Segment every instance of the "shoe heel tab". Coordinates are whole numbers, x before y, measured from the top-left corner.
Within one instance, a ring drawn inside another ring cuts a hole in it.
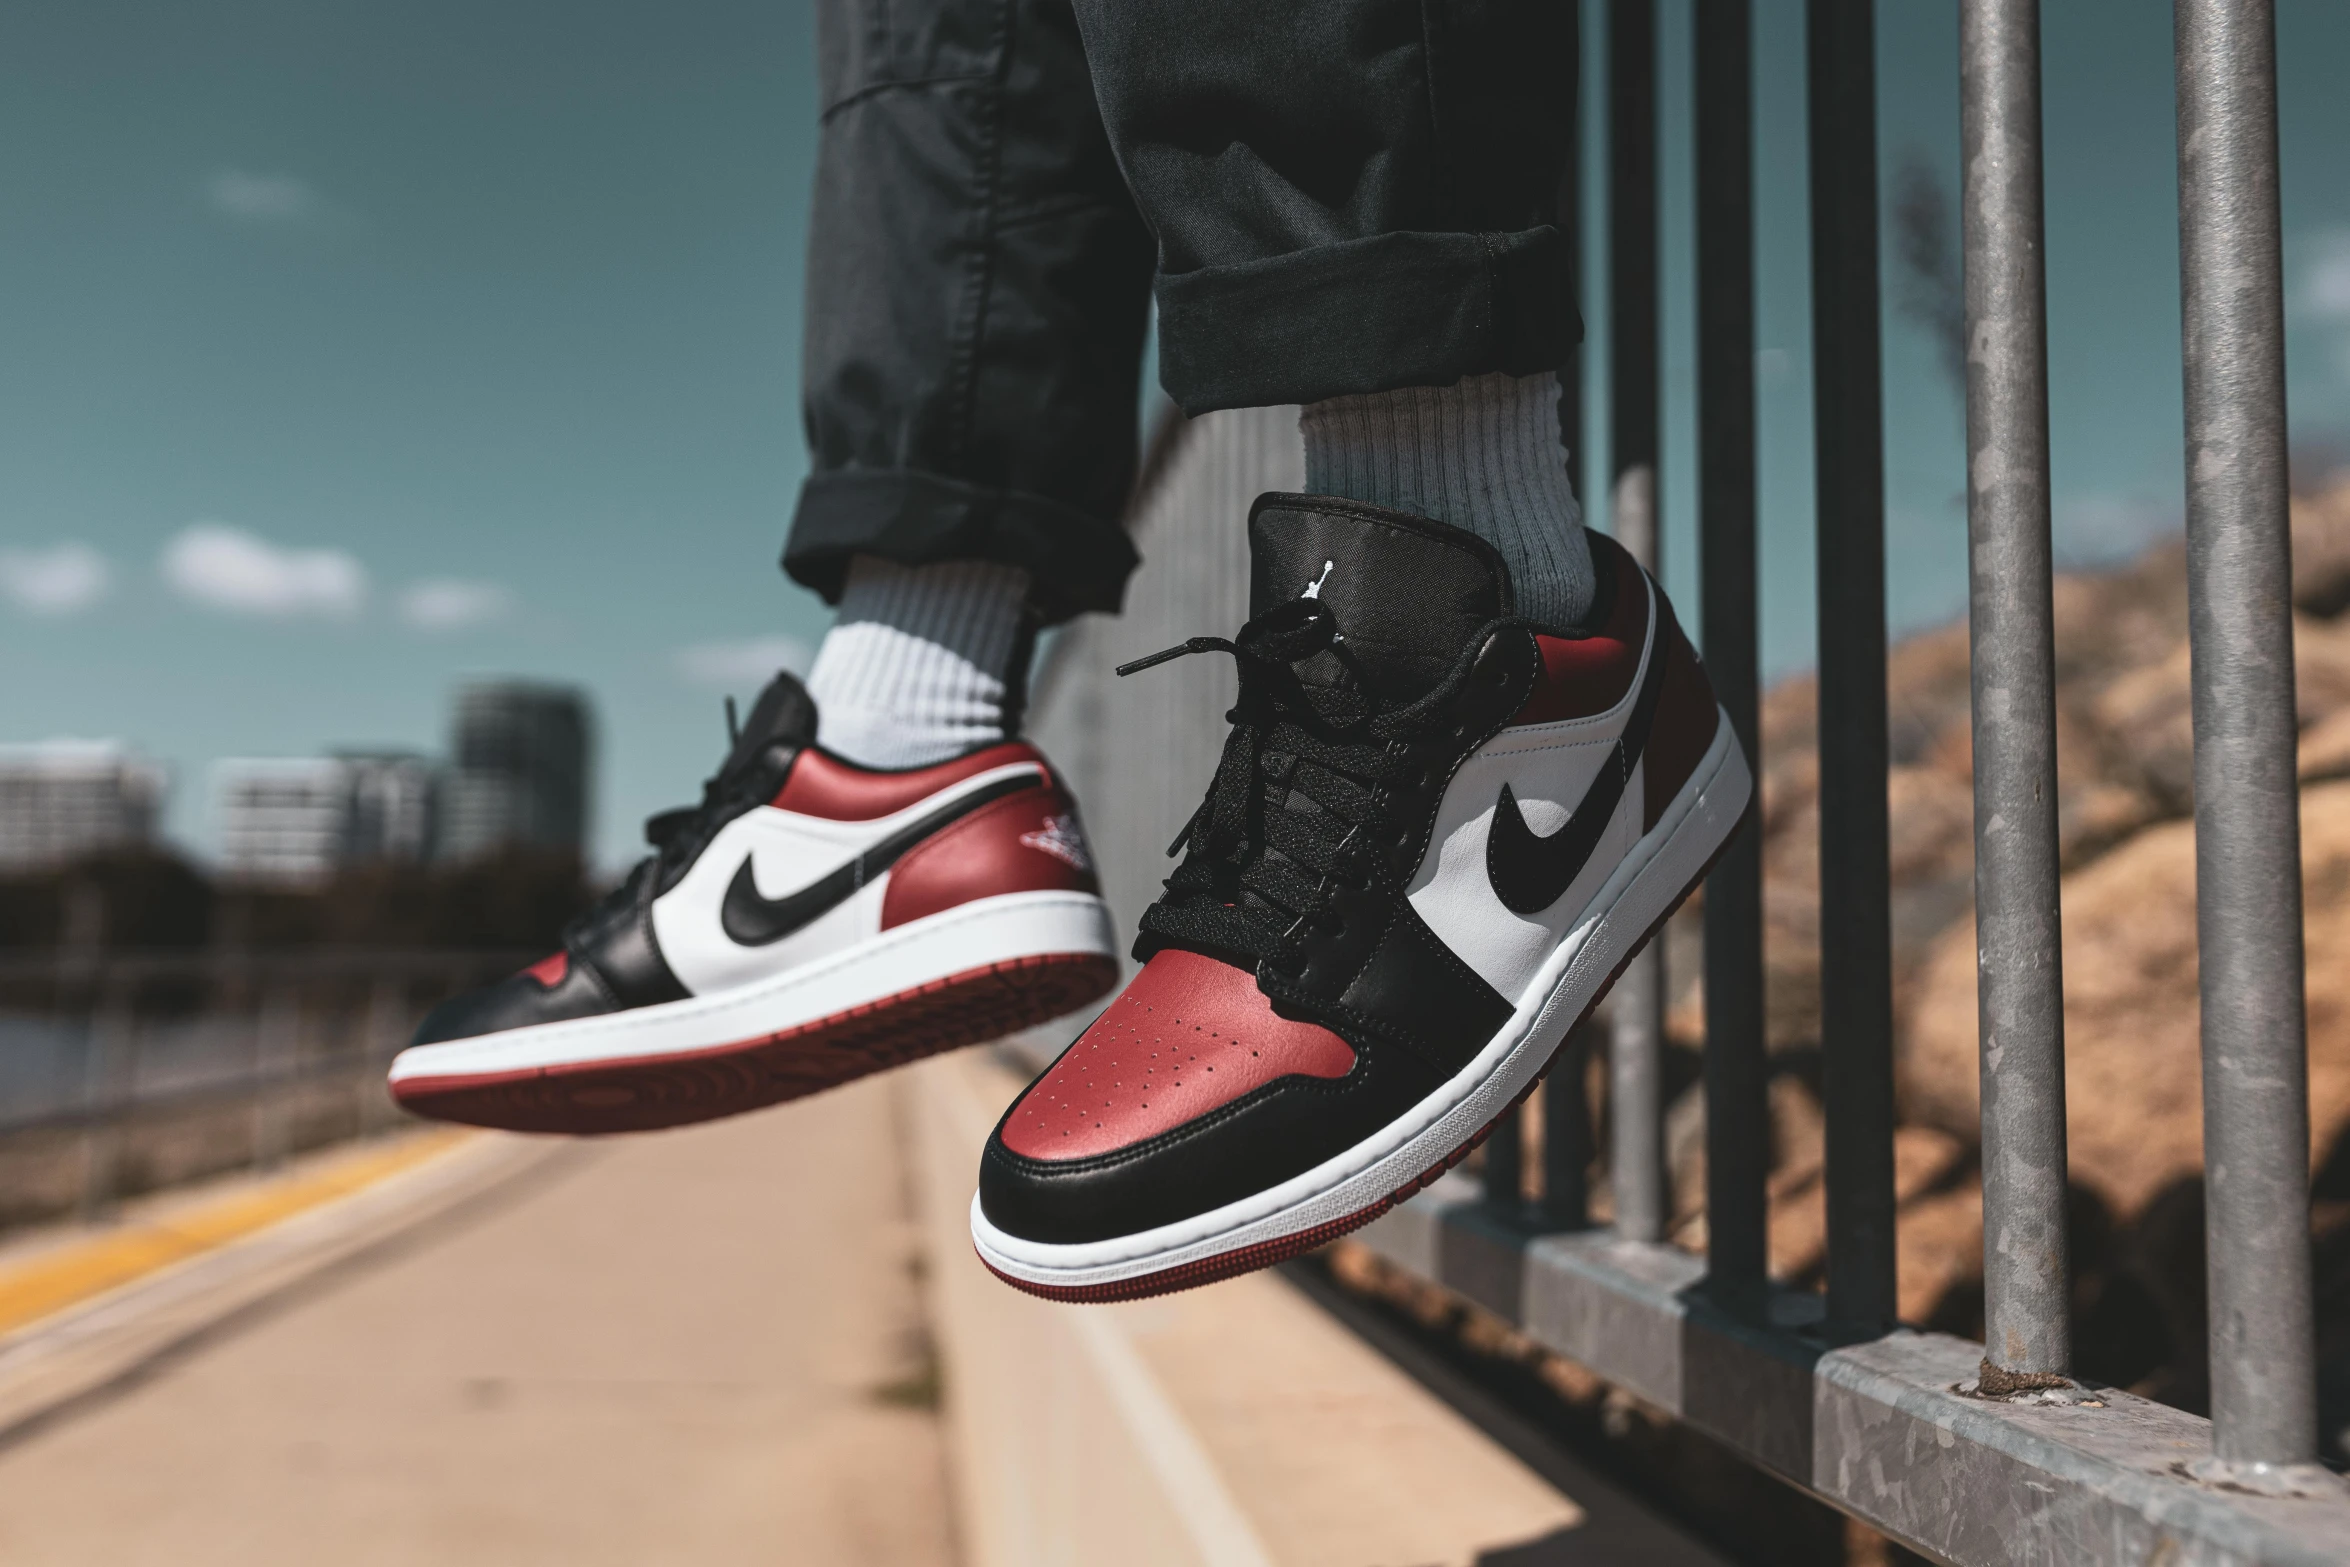
[[[869,820],[893,814],[963,780],[999,768],[1024,764],[1035,766],[1049,783],[1053,774],[1035,748],[1020,740],[987,745],[947,761],[909,769],[873,769],[812,746],[801,752],[770,804],[779,810],[832,820]]]

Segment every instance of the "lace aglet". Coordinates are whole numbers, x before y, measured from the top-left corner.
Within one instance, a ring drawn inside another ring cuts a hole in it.
[[[1237,654],[1240,650],[1224,638],[1202,636],[1187,639],[1184,643],[1118,666],[1115,672],[1121,677],[1131,675],[1168,661],[1195,653],[1212,652],[1229,652]]]
[[[728,695],[724,700],[724,705],[730,748],[739,745],[740,733],[735,697]]]
[[[1189,650],[1185,648],[1170,648],[1117,666],[1114,673],[1120,677],[1130,676],[1181,656]]]

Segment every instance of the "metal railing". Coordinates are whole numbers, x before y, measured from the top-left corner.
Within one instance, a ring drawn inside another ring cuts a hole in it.
[[[1827,1287],[1816,1295],[1769,1281],[1760,826],[1742,828],[1707,883],[1704,914],[1706,1255],[1661,1244],[1671,1204],[1660,1155],[1661,1034],[1653,976],[1618,989],[1609,1044],[1613,1227],[1587,1224],[1584,1051],[1600,1047],[1594,1030],[1570,1037],[1546,1084],[1540,1202],[1524,1202],[1527,1142],[1513,1122],[1490,1139],[1482,1185],[1451,1175],[1360,1234],[1394,1261],[1468,1296],[1536,1339],[1916,1549],[1954,1563],[2350,1561],[2350,1494],[2317,1463],[2308,1209],[2308,1122],[2270,0],[2176,0],[2189,586],[2206,1140],[2211,1420],[2074,1380],[2070,1338],[2037,0],[1960,0],[1976,891],[1987,1345],[1896,1327],[1886,611],[1879,345],[1877,170],[1870,0],[1810,0],[1808,11],[1819,617],[1820,852]],[[1085,794],[1132,806],[1212,773],[1230,676],[1202,663],[1182,704],[1121,701],[1104,682],[1118,661],[1244,613],[1238,520],[1257,490],[1296,484],[1290,409],[1211,415],[1137,507],[1147,558],[1126,617],[1077,627],[1063,641],[1038,700],[1038,732]],[[1697,396],[1702,645],[1711,678],[1750,756],[1759,757],[1751,17],[1748,0],[1694,0]],[[1609,5],[1615,448],[1609,470],[1619,527],[1655,517],[1654,105],[1658,102],[1650,0]],[[1165,820],[1104,824],[1103,872],[1127,922],[1160,876]]]
[[[498,952],[141,953],[69,951],[0,957],[0,1162],[10,1164],[10,1205],[0,1219],[11,1224],[71,1210],[94,1215],[133,1190],[244,1166],[267,1167],[303,1147],[381,1129],[402,1119],[383,1088],[383,1073],[427,1007],[447,995],[512,970],[528,957]]]

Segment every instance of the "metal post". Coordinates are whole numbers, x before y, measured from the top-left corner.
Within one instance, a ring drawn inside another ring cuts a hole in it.
[[[131,1114],[137,1050],[135,994],[128,981],[117,979],[102,981],[95,998],[85,1060],[82,1188],[78,1214],[85,1223],[102,1217],[113,1208],[118,1192],[124,1126]]]
[[[1542,1214],[1547,1227],[1578,1230],[1589,1223],[1588,1171],[1595,1155],[1586,1075],[1593,1045],[1593,1028],[1587,1023],[1570,1033],[1547,1077],[1543,1089]]]
[[[2307,1167],[2309,1137],[2287,481],[2273,15],[2270,0],[2178,0],[2175,7],[2189,579],[2214,1457],[2224,1466],[2259,1469],[2312,1462],[2316,1430]]]
[[[1828,1231],[1827,1312],[1846,1331],[1870,1332],[1892,1323],[1895,1311],[1885,605],[1873,20],[1871,0],[1809,0],[1808,30],[1818,575],[1822,1035]]]
[[[1653,572],[1659,563],[1657,472],[1660,417],[1658,351],[1655,24],[1653,0],[1614,0],[1609,24],[1610,388],[1613,449],[1612,526],[1618,542]],[[1661,1240],[1671,1208],[1663,1154],[1663,981],[1660,943],[1652,943],[1632,960],[1614,988],[1609,1086],[1614,1224],[1624,1239]]]
[[[256,1169],[272,1169],[283,1162],[288,1151],[290,1106],[294,1094],[293,1069],[298,1054],[297,1033],[300,1025],[301,999],[287,981],[263,989],[256,1020],[252,1078],[251,1159]]]
[[[1573,21],[1568,30],[1569,54],[1561,72],[1570,102],[1575,105],[1567,155],[1563,160],[1556,216],[1563,246],[1570,261],[1570,283],[1580,322],[1588,292],[1584,287],[1581,162],[1584,151],[1582,93],[1583,0],[1567,0],[1573,11]],[[1576,341],[1559,373],[1560,393],[1558,416],[1570,491],[1588,512],[1587,471],[1580,329]]]
[[[1575,1113],[1588,1120],[1583,1104],[1577,1037],[1571,1033],[1562,1043],[1543,1086],[1541,1221],[1549,1226],[1580,1227],[1585,1221],[1587,1205],[1581,1165],[1573,1171],[1571,1192],[1560,1186],[1561,1086],[1572,1081]],[[1575,104],[1567,153],[1562,163],[1556,219],[1570,263],[1570,280],[1580,318],[1584,295],[1581,253],[1582,61],[1583,0],[1566,0],[1572,10],[1568,55],[1561,68],[1570,104]],[[1559,373],[1558,421],[1570,492],[1581,503],[1586,500],[1586,472],[1580,335]],[[1523,1162],[1523,1107],[1511,1113],[1508,1132],[1517,1142],[1512,1155]],[[1493,1152],[1488,1152],[1487,1196],[1494,1198]]]
[[[1750,761],[1759,766],[1750,0],[1698,0],[1694,28],[1698,418],[1703,650],[1712,684]],[[1704,906],[1708,1284],[1718,1296],[1759,1297],[1767,1263],[1768,1110],[1763,1005],[1761,841],[1757,818],[1743,822],[1707,881]]]
[[[397,978],[380,974],[371,985],[358,1039],[356,1087],[357,1129],[360,1136],[372,1134],[397,1118],[395,1108],[383,1077],[391,1059],[405,1041],[405,988]]]
[[[1611,1132],[1610,1172],[1615,1228],[1623,1239],[1646,1242],[1662,1240],[1669,1222],[1671,1202],[1664,1143],[1665,975],[1661,934],[1631,958],[1614,986],[1611,997],[1608,1099]],[[1634,558],[1653,572],[1657,569],[1659,521],[1654,508],[1653,448],[1650,462],[1620,470],[1614,520],[1617,539]]]
[[[1522,1105],[1512,1109],[1497,1120],[1484,1142],[1483,1195],[1488,1204],[1513,1215],[1523,1204],[1523,1145]]]
[[[1972,711],[1986,1322],[1986,1387],[2044,1382],[2070,1371],[2069,1294],[2049,468],[2040,139],[2039,0],[1961,0],[1960,21],[1967,339]]]

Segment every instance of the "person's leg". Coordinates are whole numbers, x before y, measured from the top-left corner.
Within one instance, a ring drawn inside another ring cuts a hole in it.
[[[699,804],[647,822],[654,853],[565,933],[563,949],[507,979],[438,1006],[391,1069],[393,1093],[418,1114],[527,1130],[614,1131],[682,1124],[789,1099],[922,1055],[997,1038],[1084,1006],[1116,983],[1116,942],[1072,802],[1051,765],[1014,732],[1028,635],[1038,623],[1116,605],[1135,558],[1117,522],[1134,463],[1137,375],[1147,298],[1150,246],[1103,136],[1067,0],[823,0],[819,10],[825,104],[809,271],[805,410],[813,461],[784,560],[789,573],[840,606],[807,685],[780,673],[741,721]]]
[[[919,766],[1002,734],[1025,649],[1024,616],[1046,624],[1084,610],[1115,610],[1135,558],[1117,519],[1134,471],[1136,397],[1152,246],[1109,151],[1068,0],[824,0],[818,18],[824,108],[809,251],[803,406],[812,463],[784,557],[787,572],[841,608],[811,677],[824,744],[872,766]]]
[[[1488,538],[1511,568],[1521,610],[1551,623],[1572,623],[1590,602],[1592,575],[1556,438],[1554,372],[1578,340],[1569,257],[1554,211],[1573,121],[1573,8],[1553,0],[1326,0],[1271,9],[1219,0],[1076,0],[1112,144],[1158,244],[1161,379],[1184,410],[1301,403],[1310,489],[1449,521]]]
[[[1696,884],[1747,808],[1752,785],[1734,736],[1661,590],[1619,547],[1580,528],[1555,424],[1556,376],[1574,338],[1566,255],[1551,212],[1569,139],[1573,6],[1554,0],[1077,0],[1112,140],[1158,240],[1161,362],[1167,389],[1189,410],[1301,402],[1309,495],[1262,495],[1250,510],[1251,618],[1235,632],[1168,650],[1234,654],[1241,688],[1215,779],[1176,842],[1181,859],[1139,924],[1140,973],[1008,1111],[984,1148],[971,1229],[982,1261],[1016,1286],[1060,1301],[1118,1300],[1189,1287],[1299,1254],[1369,1220],[1455,1164],[1533,1085],[1618,972]]]

